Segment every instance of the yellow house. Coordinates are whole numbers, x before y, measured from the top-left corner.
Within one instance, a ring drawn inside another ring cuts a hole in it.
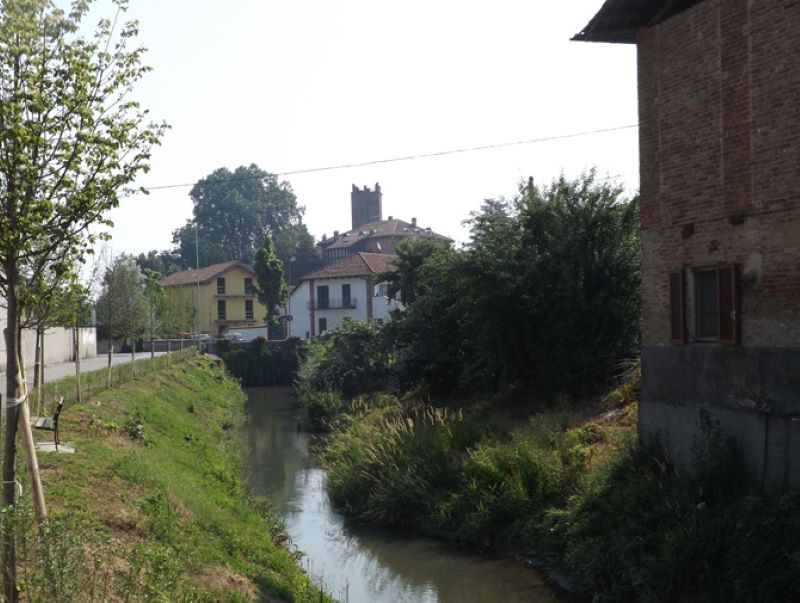
[[[216,335],[238,327],[254,327],[265,326],[266,309],[257,299],[253,289],[257,284],[256,275],[251,267],[238,261],[231,261],[204,267],[199,270],[199,288],[198,286],[198,270],[191,270],[174,273],[162,279],[162,285],[167,289],[176,291],[190,301],[200,322],[195,329]]]

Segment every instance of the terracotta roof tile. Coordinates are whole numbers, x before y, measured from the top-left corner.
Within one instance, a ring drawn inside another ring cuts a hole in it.
[[[238,266],[251,273],[255,274],[253,269],[250,266],[238,261],[230,261],[211,265],[200,269],[200,283],[205,284],[220,275]],[[197,281],[197,270],[189,270],[175,273],[174,273],[162,279],[162,286],[194,285]]]
[[[345,232],[336,237],[330,237],[321,241],[319,245],[327,249],[346,248],[362,240],[375,237],[394,236],[409,238],[434,238],[450,242],[449,238],[429,230],[398,219],[370,222]]]
[[[300,280],[323,279],[370,276],[393,270],[393,262],[397,256],[388,254],[382,254],[359,252],[308,274],[304,275]]]

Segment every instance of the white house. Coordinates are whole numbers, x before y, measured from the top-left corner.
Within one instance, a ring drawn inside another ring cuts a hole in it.
[[[288,335],[308,339],[339,329],[346,320],[387,320],[392,310],[401,307],[400,303],[388,299],[385,294],[387,284],[378,282],[378,276],[393,269],[394,255],[359,252],[305,275],[291,292],[287,312],[292,318]]]

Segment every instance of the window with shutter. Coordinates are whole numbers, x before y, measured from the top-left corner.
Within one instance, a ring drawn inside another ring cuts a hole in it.
[[[686,280],[687,275],[685,271],[669,273],[670,319],[670,338],[673,345],[685,345],[688,341],[707,342],[715,342],[728,345],[740,344],[741,335],[740,286],[739,287],[740,265],[731,264],[717,267],[707,268],[703,267],[694,269],[689,273],[690,281]],[[692,317],[687,329],[687,313]]]
[[[738,285],[740,269],[737,264],[718,268],[718,326],[719,342],[724,344],[735,345],[740,342],[740,290]]]
[[[671,341],[674,345],[684,345],[686,342],[684,288],[685,275],[684,271],[670,273],[669,278]]]

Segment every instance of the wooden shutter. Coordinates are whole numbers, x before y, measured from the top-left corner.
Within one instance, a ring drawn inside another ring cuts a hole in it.
[[[685,314],[685,271],[674,272],[669,274],[670,321],[671,333],[671,343],[675,345],[684,345],[686,341]]]
[[[718,300],[719,340],[720,344],[736,345],[740,342],[741,326],[740,292],[739,279],[740,267],[735,264],[718,268]]]

